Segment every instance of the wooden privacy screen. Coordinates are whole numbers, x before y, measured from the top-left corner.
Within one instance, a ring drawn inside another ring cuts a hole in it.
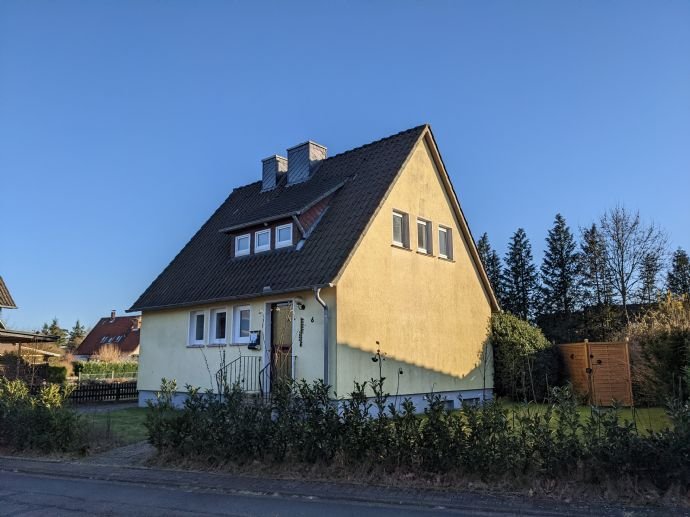
[[[568,376],[576,393],[587,396],[590,403],[603,406],[611,406],[615,400],[618,405],[632,406],[633,402],[628,345],[627,342],[586,342],[562,344],[559,347]]]

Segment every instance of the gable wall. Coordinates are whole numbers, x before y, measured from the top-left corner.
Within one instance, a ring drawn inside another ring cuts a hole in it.
[[[337,373],[337,393],[342,394],[351,391],[353,379],[360,381],[378,376],[378,366],[370,360],[379,340],[381,350],[388,355],[382,372],[387,379],[387,391],[395,394],[399,367],[404,371],[399,378],[401,394],[489,388],[493,386],[492,365],[482,360],[491,309],[490,303],[457,222],[426,141],[421,139],[337,283],[338,320],[337,325],[338,354]],[[392,212],[395,208],[408,213],[412,251],[392,246]],[[417,253],[417,216],[433,222],[433,257]],[[438,258],[438,224],[452,228],[453,262]]]

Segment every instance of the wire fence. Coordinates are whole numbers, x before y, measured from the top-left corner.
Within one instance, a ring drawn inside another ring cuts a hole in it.
[[[111,380],[109,381],[118,380],[136,380],[139,372],[118,372],[112,371],[110,372],[88,373],[79,373],[78,378],[79,383],[84,382],[90,381]]]

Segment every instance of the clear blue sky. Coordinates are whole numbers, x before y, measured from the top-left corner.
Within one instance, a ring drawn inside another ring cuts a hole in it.
[[[333,154],[425,122],[431,123],[475,238],[485,231],[502,254],[515,228],[524,226],[540,261],[546,231],[559,211],[573,228],[589,224],[603,211],[619,202],[666,227],[673,247],[690,247],[690,2],[659,1],[367,2],[35,2],[0,2],[0,270],[21,309],[2,313],[11,326],[31,330],[56,315],[67,328],[78,318],[90,326],[114,308],[122,313],[152,281],[234,187],[259,179],[262,158],[310,138],[324,144]]]

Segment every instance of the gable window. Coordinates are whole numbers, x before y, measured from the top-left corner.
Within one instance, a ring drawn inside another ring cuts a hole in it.
[[[189,345],[200,345],[204,344],[205,330],[205,313],[202,311],[194,311],[190,313],[189,340]]]
[[[255,252],[265,251],[270,249],[270,245],[271,229],[263,230],[255,232]]]
[[[287,224],[276,227],[276,248],[291,246],[293,243],[292,224]]]
[[[432,253],[431,244],[431,224],[429,221],[418,219],[417,224],[418,241],[417,250],[421,253],[430,254]]]
[[[439,257],[448,259],[452,261],[453,255],[452,240],[452,236],[451,229],[445,227],[439,226],[438,233],[439,239],[438,243],[439,247]]]
[[[399,246],[409,248],[408,215],[402,212],[397,211],[393,211],[392,216],[393,239],[392,240],[393,244]]]
[[[235,237],[235,256],[239,256],[248,255],[250,252],[250,234],[246,234]]]
[[[250,314],[251,316],[250,306],[246,306],[238,306],[234,308],[233,319],[233,324],[234,328],[233,335],[233,343],[250,343]]]
[[[211,324],[210,335],[210,342],[216,344],[224,344],[226,340],[227,312],[225,308],[220,309],[215,309],[211,311],[210,324]]]

